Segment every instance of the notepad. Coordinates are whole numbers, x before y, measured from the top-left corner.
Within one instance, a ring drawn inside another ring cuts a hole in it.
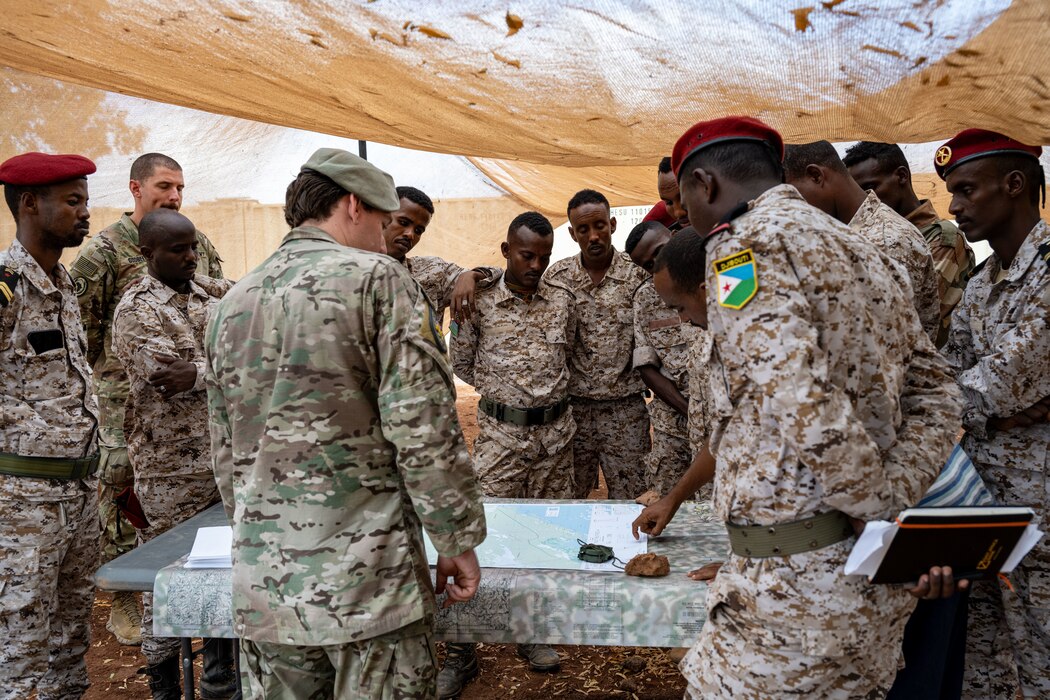
[[[203,527],[198,529],[191,551],[184,566],[189,569],[200,568],[232,568],[232,528],[228,526],[218,526],[214,527]]]

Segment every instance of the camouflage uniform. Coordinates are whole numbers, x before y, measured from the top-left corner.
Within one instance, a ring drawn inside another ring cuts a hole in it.
[[[198,275],[190,285],[189,294],[180,294],[148,273],[126,289],[113,315],[113,351],[127,374],[130,389],[125,408],[124,424],[128,454],[134,471],[135,491],[150,526],[139,531],[139,542],[146,542],[220,501],[210,462],[203,338],[209,311],[230,286],[229,282]],[[166,400],[148,382],[151,373],[164,367],[154,355],[175,356],[197,366],[195,387]],[[142,651],[151,666],[179,654],[180,643],[177,638],[155,638],[152,633],[152,594],[143,594]]]
[[[112,327],[113,315],[123,293],[135,281],[146,275],[146,263],[139,250],[138,228],[126,212],[120,220],[91,238],[83,246],[70,268],[88,341],[88,359],[94,370],[94,387],[98,397],[100,413],[99,439],[102,459],[99,469],[99,509],[102,531],[100,562],[104,563],[135,547],[135,530],[122,518],[113,502],[114,497],[132,483],[133,476],[123,432],[124,403],[128,395],[128,380],[112,349]],[[198,231],[199,252],[198,271],[209,277],[222,278],[221,260],[207,237]]]
[[[569,354],[576,327],[572,297],[568,292],[543,282],[529,302],[511,291],[502,276],[495,286],[476,295],[476,317],[452,332],[451,355],[454,372],[487,399],[516,408],[526,409],[553,406],[568,397]],[[522,426],[495,419],[478,408],[479,434],[474,446],[474,470],[485,496],[509,498],[572,498],[573,438],[576,429],[571,410],[545,425]]]
[[[435,256],[414,256],[404,258],[403,264],[422,289],[440,321],[451,304],[455,284],[459,276],[468,270],[456,264]],[[479,267],[474,270],[485,274],[487,279],[479,284],[479,290],[489,286],[503,273],[499,268],[487,267]]]
[[[691,346],[703,330],[681,319],[678,313],[666,306],[660,298],[650,277],[636,290],[633,301],[634,337],[633,365],[635,369],[648,365],[657,369],[674,384],[685,397],[689,400],[689,356]],[[658,397],[654,397],[647,405],[653,432],[651,449],[646,459],[646,488],[665,494],[675,485],[692,461],[687,417],[680,414]]]
[[[570,393],[577,430],[573,445],[575,496],[584,498],[597,485],[599,463],[605,476],[611,499],[632,499],[645,491],[645,459],[650,447],[649,420],[642,393],[642,382],[632,366],[633,342],[633,294],[648,275],[625,254],[614,250],[611,264],[603,279],[596,286],[577,255],[554,263],[546,270],[545,280],[570,291],[575,298],[578,329],[571,355]]]
[[[936,342],[937,347],[942,347],[947,341],[950,325],[952,311],[962,298],[963,292],[975,266],[975,256],[964,236],[953,222],[940,219],[930,200],[922,200],[919,207],[907,215],[907,220],[920,230],[930,249],[938,276],[938,288],[940,299],[940,325]]]
[[[873,191],[869,191],[866,198],[849,223],[850,229],[872,243],[888,256],[904,266],[912,286],[914,304],[923,327],[931,339],[936,339],[940,322],[940,309],[939,278],[928,246],[916,228],[887,205],[881,202]]]
[[[718,463],[714,488],[714,509],[721,520],[742,525],[776,525],[835,510],[863,520],[888,518],[920,499],[952,449],[960,408],[957,388],[910,306],[911,290],[902,268],[839,223],[806,203],[794,188],[782,184],[763,193],[732,224],[733,230],[717,234],[707,243],[708,327],[714,339],[710,382],[715,420],[709,445]],[[752,558],[730,555],[706,595],[709,615],[697,643],[682,663],[692,697],[766,698],[788,694],[807,697],[884,697],[897,672],[904,626],[916,601],[900,587],[870,585],[863,577],[845,577],[841,572],[854,540],[849,539],[824,548],[782,557]],[[759,280],[757,294],[739,310],[719,305],[713,263],[751,249]]]
[[[206,335],[209,410],[213,468],[234,533],[232,582],[235,633],[244,640],[244,653],[262,676],[282,673],[268,658],[279,657],[287,668],[318,657],[317,647],[343,647],[367,642],[387,673],[385,690],[390,691],[389,639],[397,636],[398,684],[415,678],[432,693],[436,668],[427,625],[425,645],[419,643],[417,623],[432,617],[437,608],[419,526],[424,526],[440,554],[456,555],[480,544],[485,535],[484,512],[455,410],[453,381],[433,312],[416,282],[390,257],[341,246],[320,228],[293,228],[275,253],[238,283],[215,308]],[[360,673],[359,683],[366,683],[373,673],[332,648],[339,678]],[[270,682],[257,676],[250,683]]]
[[[1050,424],[1043,422],[1024,429],[997,431],[986,425],[990,417],[1010,417],[1050,395],[1050,372],[1046,371],[1050,348],[1050,227],[1041,220],[1027,237],[1009,267],[1002,271],[998,255],[993,254],[979,273],[971,279],[953,315],[951,331],[945,353],[956,375],[965,400],[963,446],[998,503],[1031,506],[1045,525],[1050,508]],[[1014,591],[996,581],[975,583],[970,598],[965,686],[969,698],[1013,698],[1019,682],[1025,697],[1050,697],[1050,545],[1045,537],[1009,577]]]
[[[0,474],[0,636],[0,699],[27,699],[35,686],[39,700],[78,697],[90,686],[84,656],[90,643],[90,615],[94,594],[93,574],[98,560],[97,484],[94,477],[81,480],[42,479]],[[19,275],[10,298],[0,293],[0,390],[4,397],[0,412],[0,452],[28,457],[86,458],[97,451],[97,405],[90,389],[91,371],[85,356],[87,347],[70,278],[61,263],[49,276],[17,239],[8,250],[0,252],[0,271],[5,266]],[[53,329],[61,331],[65,347],[37,355],[28,340],[29,333]]]
[[[709,332],[701,331],[696,336],[689,349],[689,376],[688,380],[689,394],[688,436],[691,453],[696,456],[707,443],[713,419],[713,410],[710,403],[709,372],[708,368],[714,342]]]

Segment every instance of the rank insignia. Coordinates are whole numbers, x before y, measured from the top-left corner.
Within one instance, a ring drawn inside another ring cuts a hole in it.
[[[756,294],[758,290],[757,265],[751,248],[714,261],[713,267],[716,274],[717,296],[719,305],[724,307],[738,310],[744,308]]]
[[[1042,243],[1038,248],[1038,254],[1041,259],[1050,267],[1050,243]]]
[[[0,266],[0,308],[8,306],[14,297],[14,291],[20,278],[19,274],[15,269],[5,266]]]
[[[421,334],[424,339],[432,344],[442,353],[447,352],[445,345],[442,331],[440,325],[437,321],[436,315],[429,303],[426,304],[427,312],[422,320],[421,329]]]

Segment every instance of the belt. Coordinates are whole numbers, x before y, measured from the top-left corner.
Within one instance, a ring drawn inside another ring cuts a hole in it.
[[[744,526],[726,523],[732,553],[739,556],[753,558],[764,558],[797,554],[817,550],[845,540],[855,534],[847,515],[838,511],[832,511],[800,520],[766,526],[762,525]]]
[[[87,478],[94,474],[98,467],[100,458],[98,453],[86,458],[70,459],[39,457],[28,457],[11,454],[0,453],[0,474],[11,476],[34,478],[63,479],[70,480]]]
[[[479,409],[483,412],[496,420],[521,426],[534,426],[548,424],[559,418],[568,410],[569,402],[568,396],[552,406],[524,409],[510,406],[493,401],[483,396],[479,402]]]

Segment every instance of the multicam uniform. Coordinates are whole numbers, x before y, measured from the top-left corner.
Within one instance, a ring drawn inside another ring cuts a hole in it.
[[[1050,229],[1042,220],[1030,232],[1008,268],[1002,269],[998,254],[990,257],[981,271],[971,279],[953,315],[950,336],[944,352],[957,377],[965,401],[963,446],[998,503],[1031,506],[1045,525],[1050,509],[1050,425],[1045,421],[1027,428],[999,431],[988,427],[989,418],[1013,416],[1050,395],[1050,374],[1047,370],[1050,346]],[[1009,576],[1013,591],[996,581],[974,583],[970,598],[965,684],[965,696],[976,698],[1014,698],[1018,686],[1026,697],[1050,697],[1050,545],[1045,537]]]
[[[80,697],[90,684],[84,659],[90,640],[90,615],[94,594],[93,574],[99,560],[96,478],[64,479],[12,475],[0,462],[0,636],[0,699],[27,699],[35,686],[39,700]],[[0,363],[0,460],[12,456],[77,460],[97,456],[97,406],[90,387],[91,374],[72,281],[61,263],[49,274],[44,271],[18,240],[0,256]]]
[[[923,327],[931,339],[936,339],[940,325],[940,306],[939,279],[929,247],[916,228],[887,205],[881,202],[873,191],[869,191],[864,201],[848,225],[853,231],[876,246],[884,253],[905,267],[912,287],[914,304]]]
[[[632,367],[633,341],[633,294],[648,275],[625,254],[614,250],[610,266],[602,280],[595,286],[579,255],[553,263],[544,275],[550,283],[569,290],[575,298],[578,329],[571,355],[572,369],[569,389],[577,430],[573,445],[575,496],[585,498],[596,485],[600,463],[612,499],[633,499],[645,491],[645,459],[650,447],[649,422],[640,379]]]
[[[910,307],[910,290],[902,269],[842,225],[806,203],[794,188],[782,184],[760,195],[732,223],[732,230],[714,234],[707,246],[708,322],[714,341],[710,381],[715,419],[710,445],[719,466],[715,475],[714,510],[723,521],[773,535],[795,521],[836,510],[863,520],[891,517],[920,499],[952,449],[960,407],[957,388]],[[791,555],[760,557],[730,555],[706,596],[709,616],[698,641],[682,663],[692,697],[766,698],[789,694],[801,697],[884,697],[897,671],[904,625],[916,602],[901,587],[870,585],[863,577],[847,577],[841,572],[854,541],[852,535],[834,544]],[[757,276],[757,294],[742,304],[738,293],[720,296],[731,280],[713,270],[744,263],[751,253]]]
[[[125,401],[128,395],[128,380],[112,349],[112,329],[113,315],[124,291],[134,282],[146,275],[146,262],[140,252],[138,229],[128,212],[120,220],[88,240],[81,249],[71,267],[72,274],[88,343],[87,357],[94,370],[94,387],[98,398],[100,413],[99,437],[101,454],[100,473],[99,514],[102,525],[101,562],[106,562],[134,547],[136,531],[120,515],[113,501],[116,495],[132,484],[133,474],[127,455],[123,426]],[[221,260],[209,240],[198,230],[198,273],[215,278],[222,278]]]
[[[661,300],[650,277],[636,290],[633,301],[634,327],[633,368],[652,366],[676,385],[681,393],[688,399],[690,395],[689,376],[689,356],[692,345],[704,331],[684,320]],[[688,419],[659,398],[655,397],[648,404],[649,416],[653,430],[652,447],[646,459],[645,487],[665,495],[674,485],[691,464],[693,453],[690,447]]]
[[[484,513],[455,411],[453,381],[432,310],[415,282],[392,258],[342,246],[319,228],[293,228],[273,255],[232,289],[213,311],[206,338],[213,465],[220,492],[234,528],[233,579],[234,630],[241,640],[250,697],[266,694],[277,677],[301,690],[302,698],[334,681],[316,670],[329,662],[337,668],[334,697],[376,697],[384,690],[397,697],[433,694],[436,671],[430,624],[436,605],[420,529],[421,521],[439,552],[453,556],[480,544],[485,534]]]
[[[940,326],[936,342],[937,347],[942,347],[947,341],[952,311],[962,298],[963,292],[975,266],[975,256],[964,236],[952,222],[940,219],[930,200],[921,200],[920,206],[906,216],[907,220],[917,227],[926,240],[933,258],[935,269],[939,275],[938,286],[940,301]]]
[[[210,461],[203,338],[209,311],[230,286],[230,282],[197,275],[187,294],[181,294],[148,274],[127,288],[113,315],[113,351],[127,373],[130,388],[124,419],[128,453],[134,472],[134,489],[149,525],[139,531],[139,540],[145,542],[220,501]],[[150,374],[166,366],[155,359],[156,355],[177,357],[195,364],[198,374],[193,388],[166,400],[149,382]],[[143,594],[144,610],[142,621],[142,652],[151,665],[179,654],[179,639],[152,637],[152,594]]]
[[[530,300],[510,291],[503,276],[495,286],[477,294],[475,318],[453,330],[451,353],[454,372],[464,381],[474,386],[482,397],[478,412],[479,434],[474,446],[474,471],[486,496],[509,498],[572,498],[573,440],[575,425],[568,402],[569,354],[576,329],[572,295],[543,281]],[[502,420],[489,414],[503,415]]]

